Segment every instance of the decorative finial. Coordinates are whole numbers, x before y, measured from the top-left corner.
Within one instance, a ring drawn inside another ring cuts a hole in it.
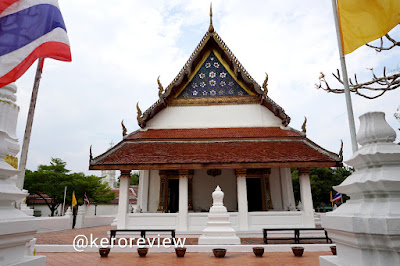
[[[341,147],[339,153],[339,157],[342,161],[343,159],[343,140],[341,140]]]
[[[123,120],[121,121],[122,131],[122,135],[123,137],[126,136],[127,132],[127,128],[125,126],[123,122]]]
[[[268,83],[268,75],[266,72],[266,77],[264,83],[263,81],[262,87],[264,91],[264,94],[267,95],[268,91],[268,87],[267,89]]]
[[[90,147],[90,161],[94,160],[93,159],[92,150],[92,144]]]
[[[214,29],[212,21],[212,1],[210,4],[210,23],[208,31],[210,32],[214,32]]]
[[[142,112],[138,104],[139,104],[138,101],[136,106],[137,108],[137,119],[139,123],[142,121]]]
[[[160,77],[159,75],[157,79],[159,92],[158,91],[159,98],[161,98],[163,93],[164,89],[160,81]]]
[[[306,127],[307,119],[308,118],[304,117],[305,119],[302,126],[302,132],[305,133],[306,133]]]

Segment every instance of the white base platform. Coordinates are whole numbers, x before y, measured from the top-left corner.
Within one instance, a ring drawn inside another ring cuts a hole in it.
[[[185,245],[187,252],[199,253],[204,252],[209,252],[215,248],[225,248],[229,252],[253,252],[252,247],[264,247],[265,252],[292,252],[291,247],[296,246],[300,246],[305,248],[305,252],[329,252],[332,244],[281,244],[277,245]],[[41,244],[36,246],[36,252],[55,252],[76,253],[76,252],[72,245],[47,245]],[[149,248],[149,253],[171,253],[175,252],[174,247],[167,248],[160,246],[159,248],[156,246],[152,246],[154,247]],[[131,248],[129,246],[125,248],[114,246],[111,250],[111,252],[123,253],[126,252],[131,252],[135,251],[137,247],[135,246]],[[98,252],[98,247],[85,247],[82,252]]]
[[[24,260],[16,263],[9,264],[7,265],[14,266],[39,266],[46,265],[46,257],[44,256],[26,256]]]
[[[339,258],[336,256],[320,256],[319,258],[320,266],[339,266],[344,265],[339,263]]]

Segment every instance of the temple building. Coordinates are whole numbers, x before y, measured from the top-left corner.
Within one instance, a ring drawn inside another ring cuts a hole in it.
[[[206,226],[208,211],[212,204],[211,194],[219,184],[225,194],[224,203],[228,210],[232,227],[239,232],[249,232],[268,227],[314,227],[314,213],[308,168],[313,167],[334,167],[342,165],[342,157],[324,149],[306,137],[304,123],[302,132],[289,127],[290,118],[281,107],[268,96],[267,81],[261,86],[251,77],[214,29],[211,18],[208,30],[176,78],[164,89],[159,81],[159,100],[143,113],[138,106],[138,122],[140,129],[129,134],[124,133],[123,140],[104,153],[94,158],[90,156],[90,170],[121,170],[117,228],[121,229],[162,228],[191,233],[201,232]],[[138,201],[139,212],[128,213],[129,178],[131,170],[140,170]],[[302,209],[296,210],[290,168],[300,169],[300,186]]]

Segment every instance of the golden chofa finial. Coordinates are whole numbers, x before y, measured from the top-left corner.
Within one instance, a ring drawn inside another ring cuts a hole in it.
[[[341,145],[339,153],[339,157],[343,162],[343,140],[341,140]]]
[[[302,132],[305,133],[306,133],[306,127],[307,119],[308,118],[304,117],[305,119],[302,126]]]
[[[163,94],[164,89],[160,81],[160,76],[158,76],[157,80],[159,92],[158,93],[159,98],[161,98]]]
[[[210,4],[210,23],[208,31],[210,32],[214,32],[214,29],[212,21],[212,1]]]
[[[137,121],[140,123],[142,120],[142,112],[138,104],[139,104],[138,101],[136,106],[137,108]]]
[[[266,77],[262,85],[263,91],[264,89],[264,94],[267,95],[268,91],[268,87],[267,89],[268,83],[268,75],[266,72]]]
[[[127,133],[127,129],[124,124],[122,119],[121,123],[122,129],[122,136],[125,137]]]
[[[92,149],[92,144],[90,147],[90,155],[89,153],[90,158],[89,158],[91,162],[93,160]]]

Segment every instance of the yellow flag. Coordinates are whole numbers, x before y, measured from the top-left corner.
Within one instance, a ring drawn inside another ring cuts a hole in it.
[[[74,191],[73,190],[72,199],[72,206],[76,206],[77,204],[77,202]]]
[[[332,190],[330,193],[330,201],[332,204],[333,207],[333,201],[332,194]]]
[[[359,47],[383,36],[398,24],[400,23],[400,0],[337,0],[339,21],[342,39],[342,45],[344,54],[349,54]]]

